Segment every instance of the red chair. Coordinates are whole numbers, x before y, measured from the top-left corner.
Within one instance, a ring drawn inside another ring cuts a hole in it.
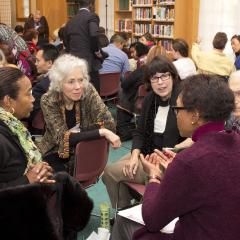
[[[116,100],[120,85],[120,73],[105,73],[103,74],[99,74],[100,82],[100,95],[103,99],[105,101]]]
[[[35,116],[32,122],[32,127],[36,129],[41,130],[44,132],[45,127],[45,123],[42,111],[43,110],[39,110]]]
[[[118,184],[118,192],[116,206],[116,213],[115,217],[116,217],[118,209],[118,207],[119,197],[121,184],[123,184],[127,186],[130,190],[131,191],[133,192],[135,196],[142,198],[144,194],[146,186],[142,184],[135,183],[128,181],[120,181]]]
[[[108,141],[104,138],[101,138],[96,140],[82,141],[78,143],[75,149],[75,156],[74,177],[77,181],[81,182],[81,185],[85,188],[89,187],[96,183],[99,179],[101,176],[108,161],[109,145]]]

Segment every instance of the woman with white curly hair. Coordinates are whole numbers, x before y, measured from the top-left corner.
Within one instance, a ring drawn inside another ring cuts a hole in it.
[[[49,73],[50,84],[49,91],[41,98],[41,106],[46,124],[46,131],[39,145],[41,152],[44,156],[44,159],[53,167],[55,171],[66,171],[69,160],[77,143],[83,140],[98,139],[96,138],[104,137],[111,143],[113,148],[118,148],[121,144],[119,137],[114,133],[115,129],[114,121],[110,113],[95,89],[89,81],[88,69],[85,60],[76,57],[69,54],[66,54],[59,57],[54,63]]]

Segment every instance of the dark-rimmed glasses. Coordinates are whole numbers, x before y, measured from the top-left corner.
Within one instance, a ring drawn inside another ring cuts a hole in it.
[[[171,107],[176,115],[177,115],[180,110],[186,110],[186,108],[185,107],[175,106],[171,106]]]
[[[162,82],[164,82],[170,79],[171,74],[168,72],[164,73],[160,75],[161,76],[155,75],[150,79],[151,83],[158,83],[160,78]]]

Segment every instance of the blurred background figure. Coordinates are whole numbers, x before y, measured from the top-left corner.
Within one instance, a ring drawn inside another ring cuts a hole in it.
[[[40,31],[43,36],[43,40],[44,39],[47,41],[45,42],[49,42],[49,28],[47,20],[45,17],[46,16],[42,16],[40,10],[36,10],[36,11],[33,16],[33,18],[31,17],[25,22],[24,29],[26,31],[32,28],[36,29],[37,31],[40,27],[43,29],[40,29],[42,31]]]
[[[189,47],[187,43],[184,39],[174,39],[172,45],[172,49],[173,57],[175,61],[173,63],[175,66],[177,70],[179,75],[182,80],[187,77],[192,75],[196,74],[196,67],[192,59],[190,58],[189,57]]]
[[[233,130],[239,133],[240,133],[240,70],[238,70],[230,75],[229,82],[229,86],[233,92],[234,93],[235,101],[235,109],[232,113],[226,124],[226,129],[231,130]]]
[[[235,62],[235,66],[238,71],[240,68],[240,35],[234,35],[231,39],[231,44],[233,51],[234,52],[236,57]]]
[[[155,41],[152,35],[148,32],[147,32],[141,36],[139,40],[139,42],[140,42],[149,47],[152,47],[155,43]]]
[[[107,47],[109,43],[109,40],[105,33],[105,28],[104,28],[100,26],[99,29],[99,43],[101,48]]]
[[[22,25],[16,25],[14,31],[15,29],[15,31],[19,36],[23,37],[24,29]]]
[[[23,38],[26,42],[30,53],[35,56],[36,56],[36,54],[38,50],[37,44],[38,42],[38,31],[34,29],[30,29],[25,32],[24,33]]]

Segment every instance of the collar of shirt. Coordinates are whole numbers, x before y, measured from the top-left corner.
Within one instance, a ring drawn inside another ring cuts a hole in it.
[[[215,121],[213,122],[209,122],[197,128],[194,132],[192,136],[192,140],[195,142],[199,140],[200,137],[209,132],[219,132],[224,130],[224,121]]]
[[[79,11],[82,10],[87,10],[89,12],[91,11],[87,8],[80,8]]]

